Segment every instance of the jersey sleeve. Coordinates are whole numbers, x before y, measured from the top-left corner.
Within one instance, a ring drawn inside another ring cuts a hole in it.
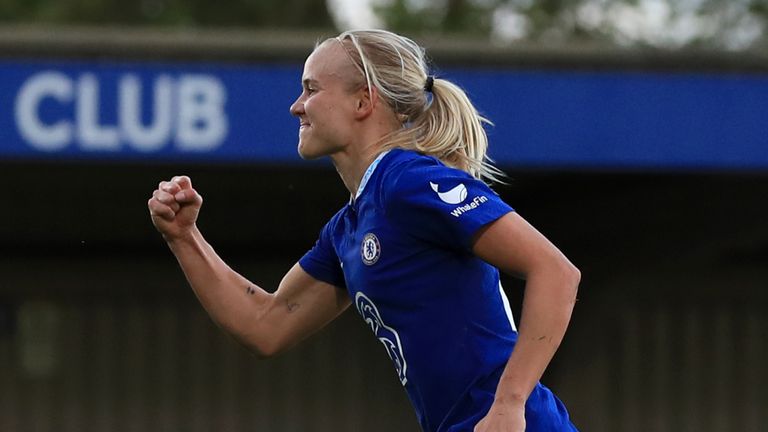
[[[340,288],[346,288],[346,285],[339,258],[333,246],[332,235],[337,218],[335,216],[331,221],[327,223],[321,231],[318,239],[315,244],[299,261],[299,265],[311,276],[316,279],[333,285]]]
[[[396,174],[389,180],[384,197],[387,214],[404,230],[417,238],[446,247],[471,251],[474,236],[479,229],[514,210],[483,182],[474,178],[464,171],[444,166],[438,162],[426,158],[411,163]]]

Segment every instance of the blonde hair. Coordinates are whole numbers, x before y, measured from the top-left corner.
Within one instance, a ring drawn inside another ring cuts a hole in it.
[[[389,105],[402,122],[404,127],[386,136],[383,148],[407,148],[438,158],[447,165],[463,170],[478,179],[499,182],[504,175],[487,155],[488,140],[482,123],[492,123],[480,115],[463,90],[448,80],[430,77],[424,49],[410,39],[385,30],[350,30],[342,33],[336,38],[346,50],[352,61],[361,73],[369,90],[376,88],[382,100]],[[431,88],[425,88],[428,78],[432,78]]]

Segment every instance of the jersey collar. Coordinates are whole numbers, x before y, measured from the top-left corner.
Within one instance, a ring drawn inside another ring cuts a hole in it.
[[[350,203],[354,202],[362,193],[370,178],[374,172],[376,168],[385,155],[390,151],[386,150],[378,155],[376,159],[371,163],[365,172],[361,180],[360,184],[356,193],[354,197],[350,197]]]

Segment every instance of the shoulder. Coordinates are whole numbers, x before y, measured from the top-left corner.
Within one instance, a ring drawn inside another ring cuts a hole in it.
[[[464,171],[447,166],[435,157],[424,155],[414,151],[406,150],[393,150],[396,154],[392,155],[392,159],[381,176],[382,202],[385,204],[409,199],[415,195],[433,194],[439,191],[452,190],[458,186],[476,180],[470,175]]]
[[[340,229],[343,231],[343,224],[342,226],[344,220],[343,216],[347,210],[348,206],[345,205],[333,215],[322,229],[321,235],[331,235],[335,232]]]
[[[394,158],[391,165],[386,165],[381,177],[384,184],[382,198],[383,209],[388,218],[413,237],[427,241],[431,244],[467,251],[471,249],[473,238],[477,230],[512,210],[487,184],[473,177],[467,172],[447,166],[435,158],[416,154]]]
[[[390,150],[384,176],[391,180],[404,174],[411,175],[415,175],[424,174],[429,171],[438,171],[442,170],[455,171],[462,173],[464,172],[447,166],[441,161],[435,157],[422,154],[413,150],[398,149]]]

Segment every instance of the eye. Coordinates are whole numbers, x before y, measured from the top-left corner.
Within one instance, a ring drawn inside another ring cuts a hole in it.
[[[305,90],[308,95],[310,95],[316,92],[316,89],[313,87],[306,87]]]

